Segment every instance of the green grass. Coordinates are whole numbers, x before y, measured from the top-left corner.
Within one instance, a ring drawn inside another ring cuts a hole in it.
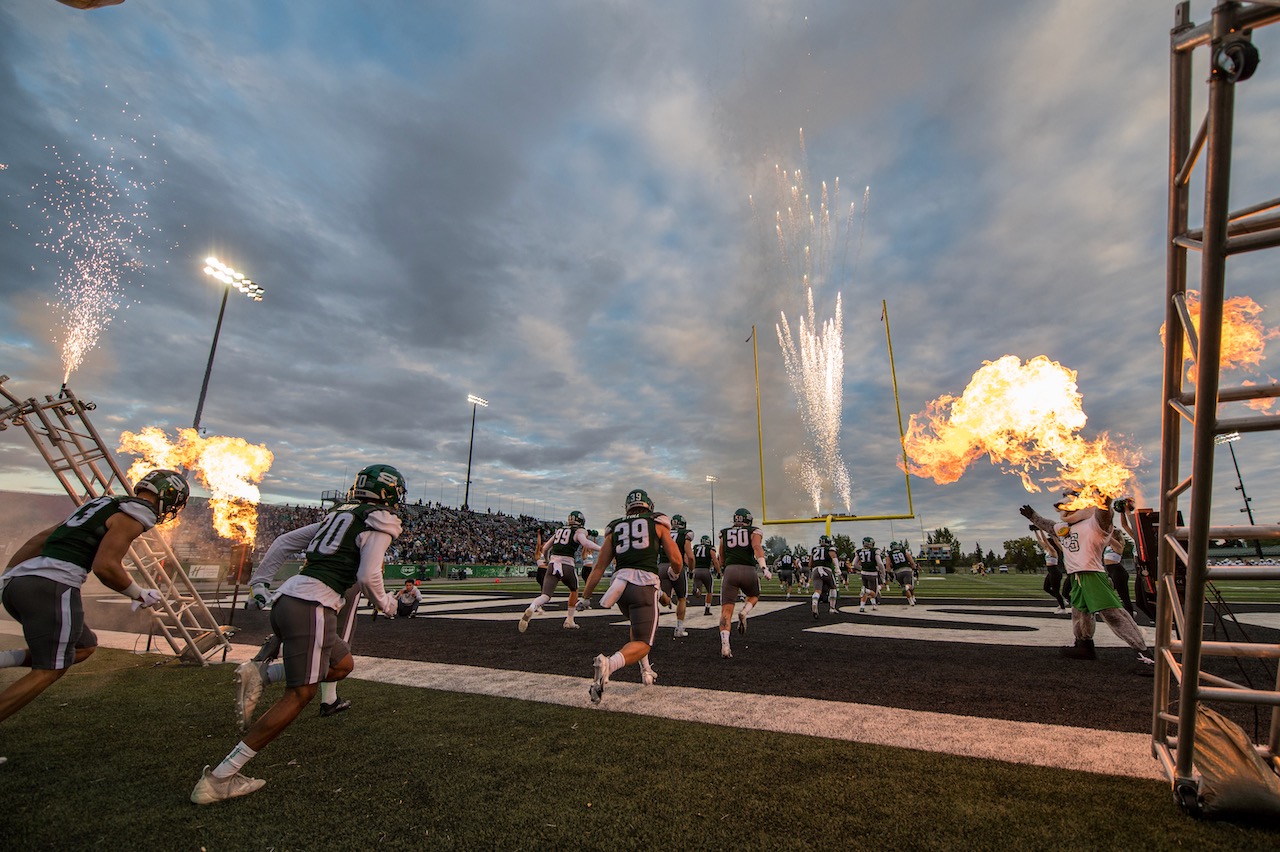
[[[231,666],[191,667],[104,649],[0,727],[0,752],[10,759],[0,767],[0,847],[15,849],[129,849],[133,850],[586,848],[591,849],[808,849],[817,848],[988,849],[1276,849],[1280,831],[1253,826],[1194,821],[1179,813],[1165,784],[954,757],[916,751],[402,687],[349,680],[342,688],[355,709],[333,719],[320,719],[312,707],[248,766],[247,773],[268,781],[261,793],[215,806],[197,807],[187,799],[204,763],[216,764],[238,739],[232,720]],[[928,730],[903,731],[903,744],[928,747]],[[21,673],[0,671],[0,685]]]
[[[1043,590],[1044,574],[995,574],[984,576],[972,575],[967,573],[947,574],[922,574],[917,587],[917,596],[922,603],[943,599],[1028,599],[1048,605],[1053,600]],[[534,580],[503,578],[500,583],[483,579],[460,581],[434,580],[423,584],[424,594],[436,590],[463,590],[496,594],[508,593],[533,596],[539,592]],[[1280,584],[1244,581],[1215,582],[1225,600],[1231,603],[1280,603]],[[762,593],[767,596],[782,595],[781,587],[776,579],[762,581]],[[894,584],[885,595],[891,601],[902,597],[900,589]],[[856,593],[860,586],[856,577],[851,580],[850,589]],[[604,592],[601,584],[596,593]]]

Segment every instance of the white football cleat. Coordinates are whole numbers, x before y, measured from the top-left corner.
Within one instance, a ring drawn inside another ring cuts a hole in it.
[[[235,681],[236,691],[235,708],[241,731],[246,730],[249,726],[254,711],[263,691],[264,686],[262,672],[257,662],[250,660],[239,665],[235,672]]]
[[[594,660],[594,678],[589,690],[589,695],[592,703],[600,703],[605,687],[609,680],[609,660],[605,655],[599,654]]]
[[[190,796],[192,802],[201,805],[210,804],[249,794],[261,789],[265,784],[265,780],[250,778],[238,773],[223,779],[214,777],[209,766],[205,766],[201,777]]]

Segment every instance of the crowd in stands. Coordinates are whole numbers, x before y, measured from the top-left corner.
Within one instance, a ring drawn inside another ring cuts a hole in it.
[[[543,541],[559,524],[523,515],[514,516],[500,512],[478,512],[418,501],[403,506],[399,513],[404,525],[404,532],[392,545],[387,554],[388,562],[409,564],[532,565],[540,533]],[[221,559],[233,543],[219,537],[213,529],[208,500],[192,497],[177,526],[168,533],[171,545],[182,558]],[[257,517],[257,532],[252,559],[257,563],[277,536],[290,530],[320,521],[325,514],[322,507],[260,504]]]

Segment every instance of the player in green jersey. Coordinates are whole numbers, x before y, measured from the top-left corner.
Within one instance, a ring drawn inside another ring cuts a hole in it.
[[[318,693],[320,682],[335,682],[348,676],[355,666],[348,645],[337,633],[337,614],[350,588],[358,584],[366,596],[389,617],[396,616],[397,599],[383,588],[383,560],[390,543],[402,532],[401,520],[393,511],[404,500],[405,480],[396,468],[378,463],[358,472],[348,500],[331,509],[322,521],[279,536],[264,557],[263,564],[281,562],[287,554],[303,549],[306,557],[303,570],[283,583],[272,601],[271,624],[283,647],[284,695],[253,723],[244,737],[215,770],[207,766],[190,797],[197,804],[208,804],[251,793],[263,787],[265,781],[244,776],[239,769],[283,732]],[[252,678],[257,666],[252,661],[238,668],[237,674]],[[243,719],[251,718],[253,701],[244,700]]]
[[[5,609],[22,625],[28,648],[0,652],[0,667],[30,666],[32,670],[0,693],[0,721],[12,715],[63,676],[71,665],[84,661],[96,650],[97,638],[85,623],[80,589],[91,572],[109,588],[133,599],[135,610],[140,606],[155,607],[163,601],[156,589],[143,589],[132,579],[122,563],[135,539],[158,524],[174,519],[188,501],[189,488],[184,476],[173,470],[154,470],[142,477],[134,487],[135,496],[102,496],[86,500],[62,523],[38,533],[21,546],[8,563],[0,594]]]

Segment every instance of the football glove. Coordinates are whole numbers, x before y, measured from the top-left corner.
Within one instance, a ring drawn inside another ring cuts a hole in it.
[[[260,610],[266,608],[268,601],[268,596],[269,586],[266,584],[257,584],[252,587],[252,594],[245,604],[245,609],[250,610]]]
[[[1019,510],[1020,514],[1029,519],[1033,518],[1036,514],[1034,508],[1028,504],[1021,506]]]
[[[159,591],[155,589],[141,589],[139,597],[133,600],[130,610],[135,611],[142,607],[154,608],[160,604],[163,599]]]

